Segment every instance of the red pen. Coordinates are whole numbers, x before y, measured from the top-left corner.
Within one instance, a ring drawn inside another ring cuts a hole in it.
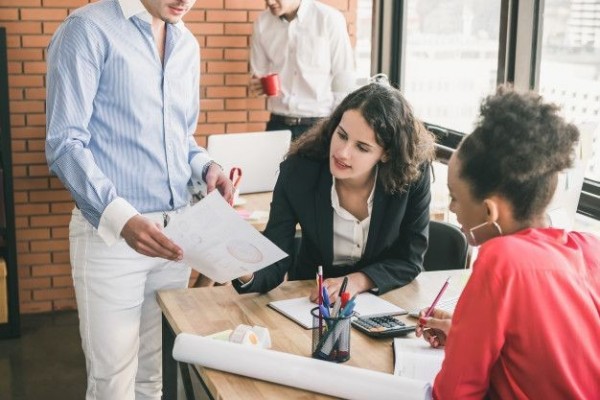
[[[343,292],[341,295],[341,299],[342,303],[341,304],[342,308],[346,306],[350,299],[350,293],[348,292]]]
[[[449,284],[450,277],[448,277],[431,305],[423,317],[419,319],[419,324],[422,328],[423,324],[421,323],[421,319],[427,318],[431,316],[436,305],[445,291]]]

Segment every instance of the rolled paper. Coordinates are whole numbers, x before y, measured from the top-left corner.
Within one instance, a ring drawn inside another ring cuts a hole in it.
[[[431,386],[428,382],[320,360],[253,346],[246,346],[185,333],[176,336],[173,352],[173,356],[175,360],[240,375],[337,397],[349,399],[389,399],[422,400],[431,398]]]

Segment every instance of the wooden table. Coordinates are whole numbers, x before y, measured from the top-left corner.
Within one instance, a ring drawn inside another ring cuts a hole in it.
[[[244,210],[249,213],[258,212],[265,216],[257,219],[248,219],[249,222],[258,230],[262,232],[265,228],[268,221],[268,218],[273,192],[261,192],[263,193],[244,194],[239,197],[244,200],[244,204],[240,204],[239,206],[234,206],[237,211]]]
[[[158,301],[163,313],[163,399],[175,399],[177,363],[171,357],[175,335],[182,332],[203,335],[207,335],[233,328],[239,324],[257,325],[269,328],[272,340],[273,349],[310,357],[312,331],[303,328],[267,306],[269,301],[307,296],[315,281],[295,281],[284,283],[267,294],[252,294],[240,295],[230,286],[163,291],[158,294]],[[220,399],[324,399],[329,397],[306,391],[196,366],[196,370],[210,396]],[[452,280],[443,298],[449,298],[459,295],[468,277],[469,270],[423,272],[409,285],[384,294],[383,298],[408,310],[430,304],[446,279],[451,276]],[[353,329],[351,339],[351,358],[346,364],[389,373],[393,371],[392,339],[373,339]],[[413,325],[416,320],[408,320]]]

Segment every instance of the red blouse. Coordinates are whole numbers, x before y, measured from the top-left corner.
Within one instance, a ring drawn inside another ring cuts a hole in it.
[[[592,235],[555,229],[527,229],[517,233],[492,239],[482,245],[471,276],[457,304],[446,346],[444,363],[434,382],[433,394],[435,399],[449,399],[482,398],[487,395],[493,399],[600,399],[600,240]]]

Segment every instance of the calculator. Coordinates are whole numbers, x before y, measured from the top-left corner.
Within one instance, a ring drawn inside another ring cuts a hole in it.
[[[403,336],[415,331],[417,325],[407,325],[393,316],[383,316],[379,317],[353,317],[352,321],[352,325],[359,330],[368,335],[373,337],[384,338],[390,337]]]

